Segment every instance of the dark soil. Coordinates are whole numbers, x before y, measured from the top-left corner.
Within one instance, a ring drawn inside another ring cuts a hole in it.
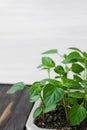
[[[35,122],[34,122],[38,127],[43,128],[49,129],[62,130],[87,130],[87,119],[83,121],[80,125],[76,126],[70,126],[68,122],[68,125],[66,119],[64,109],[63,107],[57,107],[59,108],[54,111],[48,113],[44,115],[44,122],[42,119],[42,115],[41,115],[35,119]]]

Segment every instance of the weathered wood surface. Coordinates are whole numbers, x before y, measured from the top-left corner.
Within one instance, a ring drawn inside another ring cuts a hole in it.
[[[16,94],[10,95],[6,94],[7,90],[11,87],[11,85],[1,84],[0,87],[0,130],[24,130],[25,128],[25,124],[26,122],[32,107],[32,105],[29,101],[29,97],[27,89],[23,90],[19,92],[14,93]]]

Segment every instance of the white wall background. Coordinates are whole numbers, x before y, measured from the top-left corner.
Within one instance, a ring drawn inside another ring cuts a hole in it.
[[[31,84],[33,81],[38,80],[45,76],[45,72],[41,72],[36,68],[40,63],[40,58],[41,60],[40,53],[42,52],[49,49],[56,48],[62,53],[64,53],[68,47],[78,47],[86,51],[87,49],[87,0],[0,0],[0,83],[13,83],[19,81],[23,81],[26,83]]]

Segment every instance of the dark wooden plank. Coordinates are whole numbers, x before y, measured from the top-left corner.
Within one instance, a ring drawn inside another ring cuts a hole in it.
[[[12,86],[10,85],[0,85],[0,130],[23,130],[25,126],[25,124],[26,122],[32,107],[32,105],[29,101],[29,95],[27,89],[23,90],[19,92],[14,93],[16,94],[10,95],[6,94],[7,90]]]

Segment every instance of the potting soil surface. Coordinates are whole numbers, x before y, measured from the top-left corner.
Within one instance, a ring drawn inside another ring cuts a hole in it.
[[[83,121],[84,122],[79,125],[75,126],[71,126],[69,125],[70,123],[67,124],[65,114],[64,109],[61,105],[61,107],[57,107],[59,108],[55,110],[44,115],[44,120],[42,120],[42,115],[41,115],[38,117],[36,119],[34,123],[39,127],[44,128],[50,129],[61,130],[87,130],[87,119]]]

